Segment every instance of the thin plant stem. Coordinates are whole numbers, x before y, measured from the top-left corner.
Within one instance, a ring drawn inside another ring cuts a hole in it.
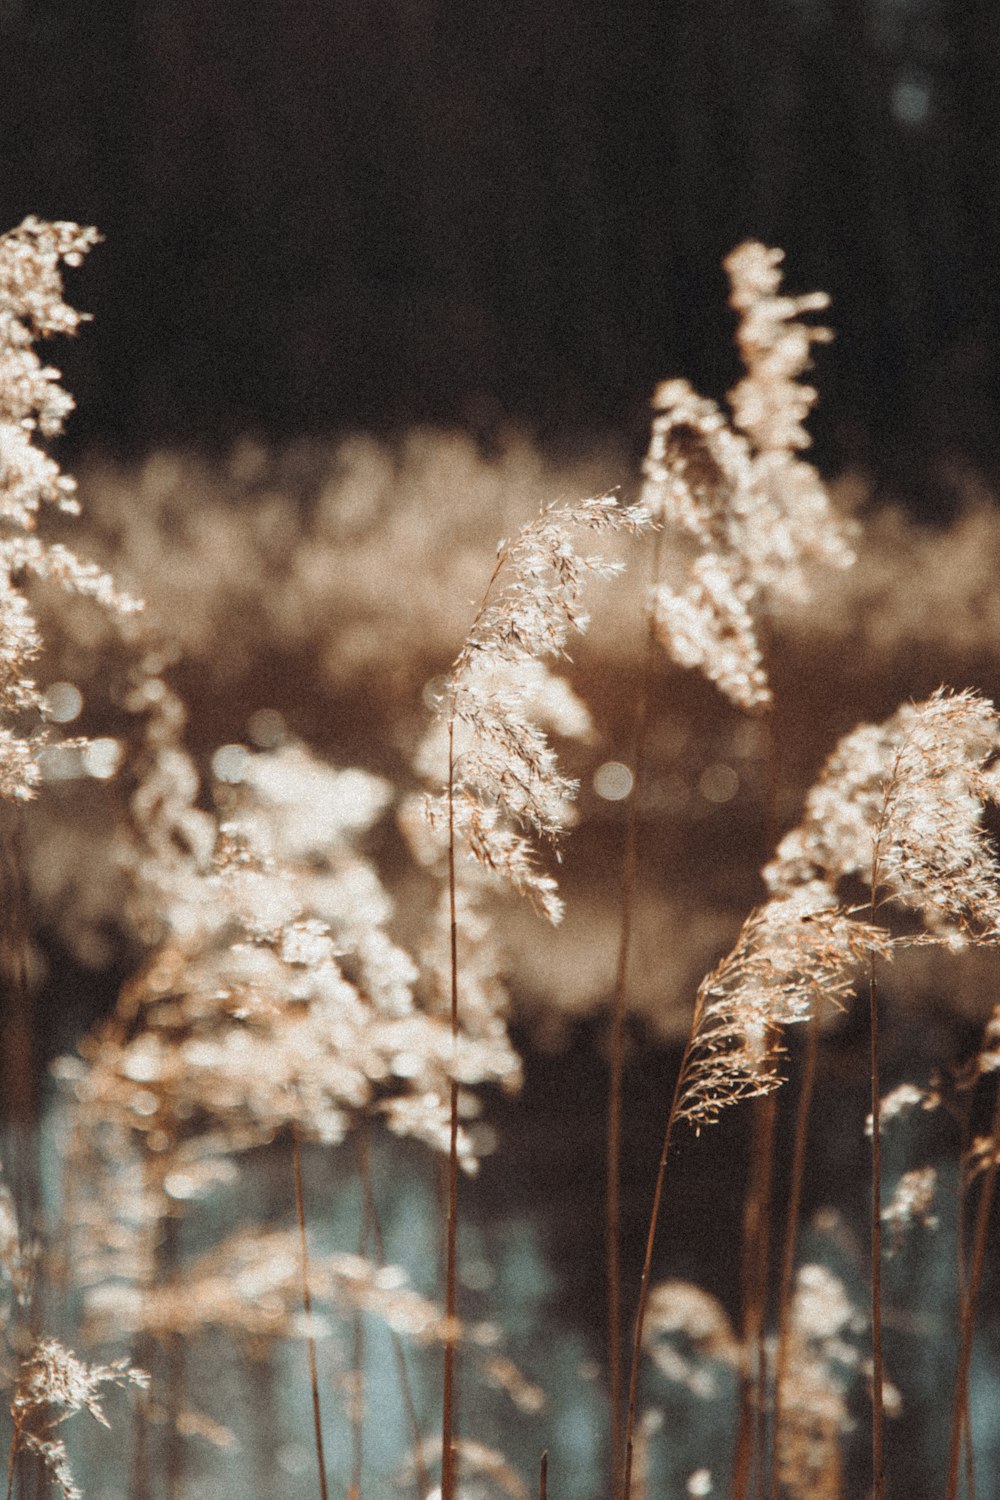
[[[880,1045],[876,957],[873,949],[869,956],[870,1070],[872,1136],[871,1231],[872,1407],[872,1438],[873,1500],[884,1500],[885,1485],[884,1440],[884,1370],[882,1336],[881,1262],[882,1256],[881,1185],[881,1118]],[[874,928],[877,920],[882,848],[889,820],[890,803],[898,772],[898,759],[887,785],[873,840],[870,900],[870,921]]]
[[[352,1362],[354,1367],[354,1383],[351,1394],[351,1411],[353,1452],[352,1475],[348,1491],[349,1500],[361,1500],[364,1467],[364,1379],[363,1375],[365,1342],[363,1314],[359,1310],[354,1317]]]
[[[779,1457],[784,1390],[788,1361],[792,1288],[804,1183],[806,1152],[819,1049],[819,1020],[814,1013],[809,1022],[802,1079],[797,1106],[792,1171],[783,1245],[778,1298],[778,1321],[774,1381],[771,1455],[770,1500],[779,1500],[780,1488]]]
[[[956,1231],[956,1265],[960,1328],[965,1314],[968,1287],[966,1273],[968,1185],[964,1171],[960,1171],[957,1196]],[[975,1500],[975,1466],[967,1393],[962,1416],[965,1471],[966,1500]],[[965,1162],[969,1149],[971,1104],[964,1112],[962,1123],[962,1135],[959,1160]]]
[[[458,1083],[453,1076],[450,1082],[450,1114],[445,1295],[446,1324],[444,1351],[442,1415],[442,1461],[441,1500],[454,1500],[455,1476],[454,1391],[456,1344],[457,1283]],[[453,1048],[458,1044],[458,963],[455,824],[454,809],[455,780],[454,713],[448,721],[448,860],[451,994],[451,1032]]]
[[[777,1136],[777,1094],[771,1092],[755,1102],[755,1107],[762,1116],[757,1252],[753,1341],[755,1346],[756,1362],[755,1413],[756,1493],[762,1500],[765,1493],[767,1454],[767,1409],[768,1361],[766,1331],[771,1258],[771,1215],[772,1211],[774,1166]]]
[[[151,1445],[152,1412],[158,1385],[156,1342],[150,1332],[138,1335],[133,1355],[134,1364],[151,1372],[151,1385],[139,1392],[133,1408],[133,1425],[134,1443],[129,1476],[129,1500],[149,1500],[152,1494]],[[144,1166],[144,1190],[149,1199],[155,1192],[159,1205],[158,1212],[152,1217],[147,1230],[141,1287],[144,1298],[149,1297],[159,1277],[158,1250],[164,1218],[168,1208],[163,1192],[160,1175],[151,1157],[147,1155]]]
[[[445,1297],[446,1322],[444,1344],[442,1395],[442,1447],[441,1500],[454,1500],[456,1458],[455,1449],[455,1375],[457,1332],[457,1207],[458,1185],[458,1081],[452,1076],[449,1092],[449,1113],[450,1117],[447,1189]],[[448,719],[448,777],[447,781],[449,930],[450,938],[450,1016],[452,1047],[456,1051],[459,1032],[459,996],[455,804],[455,709],[453,696]],[[505,566],[509,555],[507,547],[501,547],[498,556],[471,629],[473,634],[484,611],[494,584]]]
[[[548,1452],[546,1449],[541,1455],[540,1462],[539,1485],[539,1500],[547,1500],[548,1468]]]
[[[20,1444],[21,1433],[24,1423],[24,1418],[23,1414],[16,1419],[8,1456],[6,1500],[12,1500],[14,1481]]]
[[[742,1276],[744,1369],[741,1384],[740,1414],[735,1445],[731,1486],[732,1500],[746,1500],[750,1487],[754,1453],[762,1453],[762,1437],[757,1424],[767,1421],[764,1401],[766,1384],[765,1316],[770,1241],[769,1226],[772,1170],[775,1142],[776,1102],[772,1093],[753,1101],[750,1178],[744,1211]]]
[[[303,1303],[307,1325],[307,1344],[310,1374],[314,1432],[321,1500],[328,1500],[328,1491],[322,1432],[321,1412],[315,1339],[312,1331],[311,1320],[312,1311],[309,1264],[302,1175],[300,1138],[297,1124],[292,1122],[292,1157],[300,1246],[300,1261]]]
[[[423,1455],[423,1442],[415,1405],[405,1351],[399,1335],[393,1330],[389,1331],[413,1449],[413,1458],[418,1500],[424,1500],[430,1489],[430,1482]],[[387,1262],[384,1234],[372,1182],[367,1133],[363,1120],[359,1129],[355,1134],[355,1144],[367,1220],[370,1226],[380,1268],[385,1266]]]
[[[133,1427],[134,1440],[129,1479],[129,1500],[149,1500],[151,1489],[149,1442],[152,1397],[150,1390],[138,1391],[134,1408]],[[147,1350],[141,1361],[141,1367],[151,1371],[153,1365],[152,1354],[152,1342],[147,1337],[138,1348]]]
[[[701,1007],[696,1007],[689,1038],[681,1061],[667,1118],[656,1179],[642,1271],[630,1367],[624,1449],[624,1471],[621,1500],[629,1500],[630,1495],[637,1395],[645,1317],[647,1308],[652,1260],[668,1158],[678,1114],[682,1085],[701,1014]]]
[[[996,1093],[991,1127],[989,1159],[978,1203],[967,1292],[962,1311],[960,1348],[953,1403],[947,1490],[947,1500],[957,1500],[962,1441],[963,1422],[968,1416],[968,1381],[975,1324],[975,1315],[985,1261],[988,1233],[998,1170],[998,1143],[1000,1139],[1000,1087]]]
[[[764,1496],[767,1443],[767,1378],[766,1319],[770,1272],[771,1234],[770,1229],[777,1112],[776,1099],[770,1094],[754,1101],[750,1175],[743,1222],[743,1253],[741,1270],[744,1364],[740,1386],[740,1408],[732,1467],[731,1500],[745,1500],[750,1490],[756,1453],[758,1494]],[[764,787],[764,846],[770,850],[777,842],[780,775],[775,714],[771,703],[762,719],[766,741]],[[763,660],[772,657],[771,633],[766,616],[759,624]]]
[[[884,1373],[882,1339],[881,1270],[882,1239],[881,1220],[881,1133],[878,992],[875,956],[872,952],[869,963],[870,1044],[872,1140],[871,1233],[872,1394],[872,1451],[874,1500],[883,1500],[885,1486],[884,1463]],[[876,871],[873,867],[872,917],[874,926]]]
[[[627,980],[638,866],[639,822],[649,725],[656,642],[655,614],[651,606],[647,612],[647,626],[637,709],[633,753],[633,783],[626,832],[621,889],[620,926],[612,1014],[607,1146],[607,1284],[611,1458],[612,1487],[616,1484],[621,1470],[622,1333],[620,1238],[621,1127]],[[658,528],[654,534],[652,582],[654,589],[660,578],[663,529]]]
[[[19,1223],[35,1226],[39,1208],[37,1163],[34,1159],[39,1100],[37,1096],[34,1009],[28,977],[28,929],[23,817],[20,807],[5,804],[0,811],[0,878],[3,886],[4,912],[0,959],[5,985],[4,1025],[0,1031],[0,1081],[3,1089],[4,1115],[10,1128],[10,1150],[6,1164],[6,1174],[14,1193]]]
[[[166,1484],[169,1500],[179,1500],[184,1486],[184,1443],[179,1428],[179,1420],[185,1391],[185,1370],[184,1345],[182,1337],[174,1331],[165,1340],[165,1388],[167,1424],[166,1435]],[[168,1212],[163,1219],[163,1233],[161,1246],[160,1271],[166,1281],[174,1279],[177,1274],[180,1252],[180,1225],[176,1216]]]
[[[364,1473],[364,1386],[365,1340],[364,1315],[359,1307],[354,1313],[352,1362],[353,1380],[351,1395],[351,1411],[353,1454],[352,1476],[348,1492],[349,1500],[360,1500]],[[368,1199],[362,1192],[362,1209],[358,1248],[359,1257],[367,1259],[369,1237],[371,1228]],[[367,1143],[360,1147],[360,1138],[365,1134],[365,1123],[362,1117],[359,1127],[359,1148],[365,1153]]]

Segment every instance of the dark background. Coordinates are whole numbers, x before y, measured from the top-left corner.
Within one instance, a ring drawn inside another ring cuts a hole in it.
[[[970,468],[1000,492],[996,363],[1000,346],[1000,5],[991,0],[391,0],[0,0],[0,229],[30,214],[96,223],[108,240],[72,278],[70,299],[96,316],[79,341],[51,351],[79,402],[68,445],[135,455],[162,441],[220,449],[244,431],[276,440],[362,427],[389,433],[419,421],[466,425],[488,442],[513,424],[568,452],[607,433],[642,452],[653,383],[677,372],[719,397],[737,376],[721,257],[748,235],[785,247],[790,290],[829,290],[837,343],[818,352],[817,460],[828,475],[853,464],[926,516],[946,517]],[[540,1216],[547,1250],[577,1298],[561,1312],[600,1342],[601,1255],[602,1137],[606,1076],[593,1035],[584,1030],[558,1060],[528,1054],[527,1110],[502,1122],[512,1153],[484,1186],[510,1212]],[[746,1169],[744,1120],[713,1143],[685,1143],[671,1211],[685,1204],[692,1233],[675,1228],[662,1249],[669,1272],[714,1279],[735,1307],[739,1195]],[[819,1194],[840,1190],[853,1224],[864,1218],[861,1040],[851,1031],[825,1056]],[[677,1059],[648,1051],[633,1057],[628,1078],[626,1264],[638,1268],[663,1103]],[[907,1389],[913,1421],[889,1435],[899,1492],[914,1495],[944,1453],[940,1433],[920,1447],[940,1372],[925,1360]],[[915,1032],[899,1027],[886,1044],[886,1081],[926,1077],[925,1060],[901,1055]],[[69,1012],[64,964],[53,964],[52,1014]],[[80,977],[75,1016],[111,1002]],[[551,1129],[555,1091],[579,1113]],[[918,1366],[896,1329],[895,1368]],[[67,1045],[54,1022],[38,1045]],[[901,1306],[932,1301],[924,1283]]]
[[[720,257],[749,235],[787,250],[790,290],[828,289],[839,341],[819,356],[818,460],[826,472],[859,463],[886,489],[931,512],[946,511],[963,466],[1000,481],[995,364],[1000,336],[996,255],[1000,225],[1000,12],[994,0],[579,0],[120,0],[0,0],[0,217],[7,227],[29,212],[96,223],[108,240],[74,282],[73,296],[98,319],[74,350],[57,353],[80,404],[70,441],[130,453],[167,439],[211,445],[246,430],[274,438],[363,426],[389,432],[416,420],[464,424],[487,438],[514,422],[555,447],[610,430],[641,449],[654,380],[678,372],[720,396],[736,374]]]

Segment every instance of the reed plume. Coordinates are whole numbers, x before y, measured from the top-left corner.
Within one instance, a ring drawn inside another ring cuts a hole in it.
[[[620,508],[611,496],[547,509],[498,548],[497,560],[477,615],[449,675],[441,715],[447,739],[446,791],[426,804],[429,823],[446,831],[449,906],[451,1027],[456,1049],[460,1024],[458,851],[464,849],[483,870],[508,882],[553,922],[560,920],[562,908],[554,878],[539,867],[531,835],[553,842],[564,827],[576,785],[562,775],[537,715],[565,709],[565,693],[546,667],[549,659],[564,657],[570,630],[584,630],[587,620],[581,604],[584,582],[590,577],[611,576],[620,568],[576,551],[575,533],[639,532],[650,523],[646,510]],[[457,1243],[458,1081],[453,1077],[450,1089],[450,1130],[446,1262],[446,1316],[456,1320]],[[453,1428],[455,1343],[449,1340],[445,1349],[442,1412],[442,1500],[453,1500],[455,1489],[455,1446]]]
[[[782,252],[748,241],[726,258],[732,306],[739,316],[737,340],[746,375],[730,394],[732,420],[683,380],[664,381],[655,391],[651,442],[644,467],[643,503],[677,545],[670,576],[655,576],[650,605],[650,630],[680,666],[701,669],[737,707],[761,713],[773,702],[758,621],[777,600],[808,596],[810,570],[816,563],[844,568],[854,560],[847,527],[837,519],[817,471],[797,455],[811,441],[802,423],[817,395],[801,378],[811,363],[812,345],[830,339],[830,330],[805,323],[802,316],[828,306],[826,295],[780,296]],[[745,1288],[745,1320],[761,1352],[767,1276],[767,1201],[771,1151],[774,1120],[767,1114],[755,1148],[745,1259],[759,1268]],[[631,923],[625,898],[616,984],[609,1134],[609,1240],[613,1262],[617,1261],[618,1140],[625,980]],[[613,1453],[617,1455],[617,1370],[618,1292],[609,1285],[609,1322],[612,1356]],[[771,1065],[763,1057],[776,1034],[766,1026],[757,1040],[762,1053],[742,1076],[765,1078]],[[627,841],[625,886],[631,889],[635,854],[637,787]],[[750,1382],[748,1378],[739,1461],[746,1462]],[[640,1332],[633,1343],[633,1384],[640,1345],[643,1295],[640,1290]],[[769,787],[778,784],[773,735]],[[748,1095],[768,1093],[768,1088],[750,1087]],[[634,1419],[634,1395],[627,1424]]]

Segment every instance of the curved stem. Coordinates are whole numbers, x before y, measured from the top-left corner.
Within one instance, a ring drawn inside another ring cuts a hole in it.
[[[884,1372],[882,1342],[881,1273],[881,1135],[878,994],[875,955],[871,953],[869,969],[870,1042],[872,1138],[871,1241],[872,1388],[872,1448],[874,1500],[883,1500],[885,1483],[884,1466]],[[873,870],[873,922],[875,906],[875,874]]]
[[[355,1309],[353,1317],[352,1380],[350,1405],[353,1448],[352,1476],[348,1489],[348,1500],[361,1500],[364,1476],[365,1372],[365,1333],[364,1314],[360,1307]],[[367,1259],[371,1229],[370,1199],[362,1188],[362,1206],[357,1253],[361,1259]],[[360,1166],[363,1161],[367,1168],[367,1141],[363,1119],[356,1135],[356,1152]]]
[[[423,1456],[423,1443],[404,1349],[399,1333],[389,1330],[413,1448],[414,1469],[417,1492],[416,1500],[424,1500],[430,1489],[429,1478]],[[366,1125],[362,1117],[355,1140],[360,1178],[364,1197],[366,1218],[371,1228],[380,1267],[384,1267],[387,1261],[384,1233],[372,1182]]]
[[[785,1230],[779,1288],[777,1349],[775,1362],[770,1494],[771,1500],[779,1500],[780,1486],[780,1447],[783,1395],[788,1362],[792,1284],[800,1218],[808,1131],[818,1058],[819,1030],[818,1019],[814,1013],[808,1025],[807,1047],[797,1111],[790,1190]]]
[[[966,1273],[968,1190],[968,1183],[964,1170],[960,1170],[957,1196],[956,1231],[956,1268],[960,1329],[966,1312],[968,1289]],[[966,1500],[975,1500],[975,1465],[967,1392],[962,1415],[963,1443],[965,1459],[965,1482]],[[964,1111],[960,1152],[960,1162],[964,1163],[968,1155],[970,1143],[971,1103]]]
[[[975,1312],[984,1268],[989,1226],[998,1170],[998,1146],[1000,1142],[1000,1087],[995,1098],[990,1141],[990,1157],[977,1208],[971,1267],[962,1315],[961,1340],[952,1414],[947,1491],[947,1500],[957,1500],[962,1441],[963,1415],[968,1416],[968,1381],[975,1322]]]
[[[733,1500],[745,1500],[752,1483],[754,1455],[757,1461],[757,1493],[764,1496],[766,1455],[768,1450],[766,1397],[767,1381],[766,1321],[770,1274],[772,1201],[777,1112],[776,1098],[771,1093],[753,1102],[751,1168],[743,1219],[743,1250],[741,1272],[743,1359],[737,1432],[734,1445],[730,1493]],[[764,845],[769,851],[776,846],[779,820],[780,771],[775,707],[772,701],[761,716],[766,744],[764,763]],[[758,623],[762,658],[766,663],[774,654],[767,616]]]
[[[300,1246],[300,1259],[303,1302],[307,1325],[307,1342],[312,1400],[314,1435],[317,1459],[321,1500],[328,1500],[328,1492],[323,1442],[315,1339],[311,1327],[311,1298],[309,1264],[302,1175],[300,1138],[297,1124],[292,1122],[292,1156]]]
[[[609,1088],[607,1146],[607,1286],[611,1460],[612,1487],[617,1484],[621,1468],[622,1325],[621,1302],[620,1225],[621,1126],[627,979],[638,864],[639,818],[644,777],[644,761],[649,728],[653,670],[656,647],[655,610],[651,604],[647,614],[647,626],[633,747],[633,783],[624,850],[621,895],[620,930],[612,1008],[611,1057]],[[662,529],[655,531],[651,582],[655,588],[660,576],[662,549]]]
[[[456,1338],[457,1276],[458,1085],[453,1075],[450,1084],[450,1115],[445,1293],[446,1330],[445,1334],[442,1405],[442,1457],[441,1500],[454,1500],[455,1478],[454,1417],[454,1393]],[[455,779],[454,730],[455,720],[452,712],[448,724],[448,857],[451,999],[451,1032],[453,1048],[458,1039],[458,967],[455,824],[454,809]]]
[[[24,1415],[22,1414],[16,1419],[8,1457],[6,1500],[12,1500],[14,1480],[16,1471],[22,1429],[24,1424]]]
[[[882,1339],[881,1267],[882,1251],[881,1196],[881,1121],[880,1046],[876,957],[873,949],[869,956],[870,1073],[872,1136],[871,1235],[872,1407],[872,1440],[873,1500],[884,1500],[885,1486],[884,1451],[884,1369]],[[877,918],[883,844],[889,824],[890,807],[897,783],[900,752],[897,751],[896,761],[886,787],[873,839],[870,897],[870,922],[874,928]]]
[[[751,1168],[744,1213],[742,1282],[743,1292],[743,1339],[744,1365],[741,1383],[740,1415],[734,1452],[731,1494],[734,1500],[745,1500],[749,1490],[755,1448],[762,1463],[765,1449],[764,1433],[757,1429],[766,1422],[765,1398],[766,1378],[765,1317],[770,1247],[769,1223],[776,1122],[776,1096],[770,1093],[753,1101]]]
[[[696,1010],[689,1039],[682,1058],[676,1081],[666,1124],[656,1180],[642,1272],[630,1367],[625,1435],[624,1475],[620,1500],[628,1500],[631,1492],[631,1477],[637,1393],[643,1334],[654,1245],[664,1184],[667,1161],[677,1119],[682,1086],[693,1041],[700,1017],[700,1011]]]

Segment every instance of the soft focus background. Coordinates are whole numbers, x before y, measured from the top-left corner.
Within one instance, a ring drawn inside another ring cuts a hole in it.
[[[750,235],[786,248],[798,288],[822,287],[833,296],[839,340],[821,359],[823,406],[814,426],[825,469],[862,465],[886,488],[937,510],[951,499],[956,465],[997,477],[997,433],[1000,21],[990,0],[686,0],[636,4],[395,0],[348,4],[303,0],[113,0],[81,6],[69,0],[3,0],[0,17],[4,80],[0,136],[0,219],[11,225],[28,212],[98,224],[109,240],[88,271],[85,299],[97,326],[66,362],[81,406],[72,441],[134,452],[166,439],[214,443],[252,430],[270,438],[435,421],[490,437],[513,421],[550,441],[580,443],[608,430],[641,447],[651,384],[674,370],[719,396],[735,376],[720,259]]]
[[[784,827],[838,735],[946,682],[1000,692],[1000,292],[1000,12],[989,0],[641,0],[632,5],[303,0],[0,0],[0,224],[31,214],[97,224],[107,241],[70,280],[70,300],[95,314],[77,341],[47,350],[80,404],[59,454],[79,477],[85,514],[72,539],[146,599],[189,713],[186,739],[209,784],[220,747],[302,741],[338,765],[359,765],[411,790],[411,754],[490,568],[496,542],[548,500],[636,487],[653,383],[676,373],[720,399],[738,374],[721,257],[748,236],[785,248],[788,289],[829,291],[836,342],[818,351],[814,457],[841,507],[864,525],[856,570],[818,583],[814,603],[772,622]],[[561,876],[568,920],[553,937],[528,910],[508,910],[504,929],[526,1085],[521,1099],[486,1099],[498,1146],[465,1196],[469,1309],[498,1326],[549,1406],[517,1415],[477,1387],[461,1414],[469,1432],[503,1449],[529,1488],[545,1445],[562,1500],[595,1500],[603,1491],[603,1126],[623,811],[607,769],[629,759],[643,583],[638,569],[598,598],[573,679],[598,722],[593,743],[566,751],[583,793]],[[756,899],[766,846],[761,737],[708,687],[664,665],[656,696],[627,1087],[625,1265],[634,1288],[665,1104],[693,990]],[[24,860],[13,875],[33,936],[29,1011],[4,1018],[6,1155],[21,1157],[53,1095],[46,1069],[109,1010],[137,955],[103,834],[115,810],[114,783],[56,770],[18,829]],[[904,1391],[904,1413],[888,1434],[898,1496],[938,1494],[948,1406],[940,1359],[953,1343],[949,1219],[907,1252],[887,1272],[890,1373]],[[815,1246],[863,1301],[865,1033],[849,1014],[825,1040],[807,1213]],[[190,1442],[185,1497],[241,1495],[267,1460],[272,1493],[314,1494],[300,1344],[258,1380],[256,1409],[212,1367],[206,1376],[243,1457]],[[735,1311],[747,1123],[737,1117],[681,1147],[657,1274],[697,1278]],[[923,959],[888,987],[885,1087],[968,1057],[996,998],[997,966],[986,956],[955,971]],[[115,645],[94,621],[53,612],[41,680],[80,688],[80,731],[110,738],[122,734]],[[428,1164],[381,1158],[390,1248],[429,1295],[436,1186]],[[652,1437],[659,1494],[683,1495],[685,1475],[719,1457],[720,1406],[689,1401],[666,1383],[657,1398],[685,1447]],[[982,1500],[1000,1494],[1000,1378],[993,1280],[985,1289],[974,1403]],[[309,1159],[312,1202],[332,1205],[317,1234],[324,1247],[354,1249],[358,1228],[348,1166]],[[401,938],[414,908],[391,811],[367,845],[397,903]],[[926,1123],[889,1149],[891,1169],[955,1156],[954,1131]],[[398,1411],[372,1432],[372,1468],[386,1488],[406,1438]],[[288,1219],[287,1181],[264,1160],[254,1191],[265,1219]],[[50,1112],[41,1157],[52,1220],[58,1215],[58,1135]],[[124,1493],[95,1444],[87,1492]],[[420,1395],[433,1427],[437,1368],[429,1361]],[[864,1397],[854,1392],[862,1458]],[[219,1211],[240,1223],[246,1200]],[[268,1421],[285,1439],[261,1445]]]

